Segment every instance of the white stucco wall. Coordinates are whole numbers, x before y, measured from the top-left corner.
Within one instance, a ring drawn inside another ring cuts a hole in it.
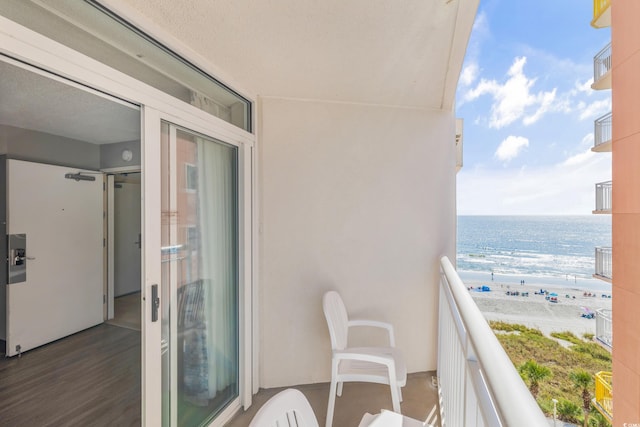
[[[455,165],[454,122],[453,113],[427,110],[265,98],[260,100],[259,150],[260,232],[259,240],[260,334],[260,387],[271,387],[328,381],[330,377],[330,341],[321,306],[322,294],[331,288],[340,291],[352,317],[375,318],[392,322],[396,326],[397,344],[405,353],[410,372],[436,369],[437,323],[437,304],[440,256],[446,254],[455,260]]]

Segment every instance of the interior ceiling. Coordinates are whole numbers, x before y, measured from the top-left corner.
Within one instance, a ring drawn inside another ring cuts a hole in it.
[[[194,53],[180,52],[188,56],[199,55],[216,67],[212,72],[223,81],[250,96],[270,96],[452,110],[458,78],[479,0],[275,0],[263,1],[241,0],[97,0],[116,12],[128,16],[134,11],[132,21],[147,29],[160,28],[159,34],[166,40],[168,33]],[[134,107],[41,76],[5,63],[0,63],[0,124],[35,130],[98,144],[135,140],[140,138],[140,112]],[[66,10],[83,12],[76,17],[87,32],[97,29],[105,17],[87,11],[93,7],[75,0],[42,1],[5,0],[7,7],[0,8],[4,15],[21,17],[28,22],[38,17],[33,12],[41,5]],[[119,50],[117,33],[99,33],[91,50],[104,50],[104,57],[114,59],[113,47]],[[79,29],[45,13],[41,17],[47,30],[60,35],[82,33]],[[154,58],[136,51],[125,55],[139,57],[140,65],[152,71],[168,69],[166,63],[147,63]],[[71,37],[80,43],[89,42],[91,37]]]
[[[169,33],[219,67],[221,76],[257,95],[435,108],[452,108],[459,73],[479,0],[281,0],[260,1],[242,0],[183,1],[167,0],[99,0],[117,10],[117,4],[126,3],[160,28]]]
[[[136,140],[140,140],[140,115],[139,108],[119,100],[113,100],[101,94],[96,94],[44,76],[0,60],[0,124],[42,132],[96,144],[103,144]]]

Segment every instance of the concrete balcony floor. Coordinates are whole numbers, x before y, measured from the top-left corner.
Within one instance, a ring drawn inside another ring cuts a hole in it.
[[[337,396],[333,423],[333,427],[357,427],[363,415],[368,412],[373,414],[378,413],[383,409],[392,409],[391,397],[389,387],[385,385],[362,383],[345,383],[341,398]],[[409,374],[406,386],[402,389],[403,399],[401,406],[403,415],[423,421],[427,420],[435,426],[440,427],[437,407],[438,397],[437,390],[431,383],[434,371]],[[310,403],[321,427],[325,426],[327,405],[329,392],[329,383],[294,386],[306,396]],[[247,427],[260,407],[271,397],[286,388],[275,388],[271,389],[261,389],[258,394],[254,396],[253,404],[246,412],[238,414],[226,427]]]

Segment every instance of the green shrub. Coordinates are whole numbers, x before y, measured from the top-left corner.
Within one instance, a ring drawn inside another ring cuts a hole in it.
[[[557,337],[573,344],[568,348],[564,347],[555,339],[547,337],[537,330],[521,325],[516,325],[497,321],[489,324],[496,331],[507,332],[495,334],[516,368],[531,360],[550,369],[551,375],[540,382],[537,399],[539,405],[547,416],[552,416],[553,408],[552,399],[569,402],[578,408],[578,414],[574,418],[580,420],[582,416],[580,409],[583,403],[570,377],[571,372],[578,368],[585,370],[592,375],[600,371],[611,371],[612,366],[610,354],[596,343],[584,341],[569,332],[553,333]]]
[[[571,401],[564,399],[560,399],[557,405],[557,409],[558,419],[564,421],[575,423],[579,422],[578,418],[582,413],[580,407],[575,403]]]

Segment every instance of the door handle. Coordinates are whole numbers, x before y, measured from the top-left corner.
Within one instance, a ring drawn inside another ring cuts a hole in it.
[[[35,257],[31,257],[27,256],[24,249],[20,248],[10,249],[10,253],[9,260],[11,266],[20,266],[24,265],[24,260],[35,260]]]
[[[158,312],[160,304],[160,299],[158,296],[158,286],[159,285],[155,284],[151,286],[151,321],[155,323],[158,319]]]

